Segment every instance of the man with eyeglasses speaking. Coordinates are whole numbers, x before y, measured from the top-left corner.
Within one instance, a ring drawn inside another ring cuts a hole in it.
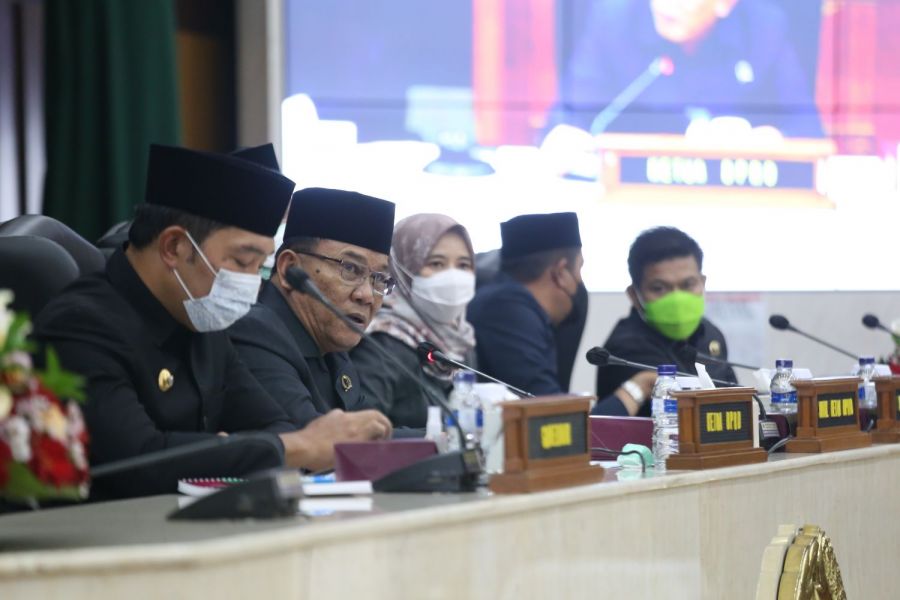
[[[388,259],[393,230],[395,208],[393,203],[354,192],[320,188],[307,188],[293,194],[284,234],[284,241],[278,250],[270,281],[263,285],[258,301],[248,314],[228,330],[240,356],[263,387],[279,401],[296,426],[300,427],[335,408],[354,413],[364,429],[372,419],[386,426],[386,435],[391,431],[385,417],[376,410],[376,400],[363,394],[358,375],[347,353],[360,342],[360,337],[315,299],[293,288],[284,275],[291,266],[301,267],[323,294],[361,328],[365,329],[395,283],[390,276]]]

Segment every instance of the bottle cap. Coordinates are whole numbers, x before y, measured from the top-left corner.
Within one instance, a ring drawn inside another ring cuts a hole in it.
[[[658,365],[657,370],[658,376],[674,376],[676,373],[676,365],[668,364]]]
[[[453,375],[453,383],[467,383],[474,384],[476,378],[474,373],[460,369],[456,371]]]
[[[792,359],[776,359],[776,368],[793,368],[793,363]]]

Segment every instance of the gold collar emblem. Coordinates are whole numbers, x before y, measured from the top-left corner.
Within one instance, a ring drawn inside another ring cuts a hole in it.
[[[716,357],[721,354],[721,343],[717,340],[711,340],[708,347],[710,355]]]
[[[351,378],[347,374],[343,374],[340,380],[344,391],[347,392],[351,390],[353,386]]]
[[[162,392],[166,392],[172,388],[174,384],[174,376],[168,369],[164,368],[159,372],[158,379],[158,384],[159,388]]]

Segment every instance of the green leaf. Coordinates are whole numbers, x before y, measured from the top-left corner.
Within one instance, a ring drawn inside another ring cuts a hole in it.
[[[9,467],[9,480],[5,489],[0,490],[0,496],[11,501],[26,502],[30,500],[68,499],[75,500],[83,499],[78,486],[66,486],[59,488],[47,485],[36,478],[26,465],[13,461]]]
[[[31,353],[35,351],[35,345],[27,339],[31,331],[31,323],[29,315],[23,311],[15,314],[7,332],[7,336],[1,352],[5,355],[10,352],[17,351],[22,351]]]
[[[72,399],[84,404],[86,399],[84,388],[85,381],[83,376],[65,370],[61,367],[57,353],[50,347],[46,347],[46,355],[45,368],[42,372],[38,372],[38,376],[46,387],[60,399]]]

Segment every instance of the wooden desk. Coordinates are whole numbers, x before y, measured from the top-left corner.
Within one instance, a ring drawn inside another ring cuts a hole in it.
[[[900,446],[887,445],[828,454],[780,456],[768,463],[619,481],[524,496],[454,495],[436,496],[376,495],[376,513],[256,523],[169,523],[162,517],[177,503],[174,495],[0,517],[0,598],[82,599],[125,598],[401,598],[430,599],[491,598],[753,598],[763,550],[782,523],[820,524],[833,540],[849,598],[889,598],[900,588],[900,571],[896,567],[900,521],[894,518],[900,481]]]

